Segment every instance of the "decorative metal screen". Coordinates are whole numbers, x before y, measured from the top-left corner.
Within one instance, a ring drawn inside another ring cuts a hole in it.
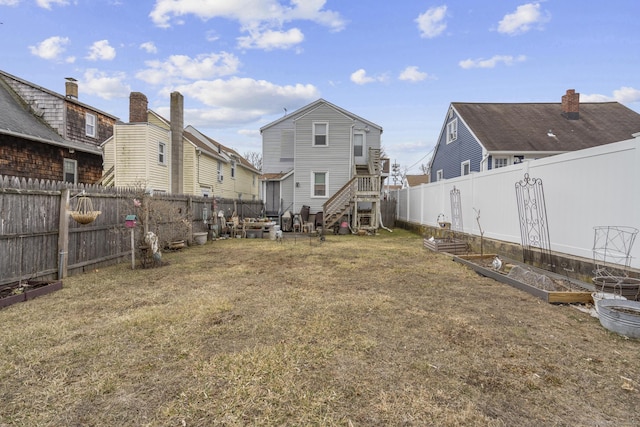
[[[452,226],[452,231],[463,233],[463,224],[461,206],[461,197],[459,189],[454,186],[450,193],[451,210]]]
[[[538,262],[554,270],[552,263],[546,208],[542,180],[532,178],[526,173],[523,180],[516,182],[515,187],[518,206],[519,219],[524,261],[533,263]]]

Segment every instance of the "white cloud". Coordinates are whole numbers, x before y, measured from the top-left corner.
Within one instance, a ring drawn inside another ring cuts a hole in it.
[[[387,79],[386,75],[381,75],[373,77],[367,75],[366,70],[360,69],[351,74],[350,79],[354,83],[360,85],[376,82],[381,82]]]
[[[51,10],[51,6],[52,4],[61,6],[65,6],[69,4],[70,3],[66,0],[37,0],[36,3],[39,7]]]
[[[17,6],[20,2],[22,0],[0,0],[0,6]]]
[[[278,0],[245,0],[241,2],[234,0],[199,1],[187,0],[156,0],[155,6],[149,15],[154,23],[161,27],[169,27],[172,17],[181,17],[187,15],[194,15],[202,20],[206,20],[218,17],[237,21],[243,25],[254,26],[260,24],[270,24],[276,26],[296,20],[307,20],[315,22],[337,31],[343,29],[346,23],[339,13],[329,10],[323,10],[326,0],[291,0],[289,5],[284,5]]]
[[[487,59],[478,58],[480,59],[467,59],[459,62],[459,66],[464,69],[479,68],[495,68],[498,64],[502,63],[506,65],[512,65],[517,62],[522,62],[526,60],[526,56],[522,55],[515,57],[508,55],[496,55],[491,58]]]
[[[89,50],[89,53],[86,58],[91,61],[104,60],[112,60],[116,57],[116,52],[114,48],[110,46],[108,40],[101,40],[93,43]]]
[[[66,50],[65,46],[71,41],[67,38],[58,36],[54,36],[46,39],[41,42],[35,46],[29,46],[29,49],[32,54],[41,58],[49,60],[58,60]]]
[[[83,93],[97,96],[104,99],[124,98],[129,96],[131,90],[130,86],[124,83],[127,79],[126,74],[121,72],[112,73],[111,75],[96,69],[87,69],[80,84]]]
[[[425,80],[429,77],[427,73],[419,71],[417,66],[408,66],[403,70],[399,76],[399,80],[405,81],[416,82]]]
[[[240,62],[236,56],[230,53],[222,52],[218,54],[214,53],[198,55],[195,59],[185,55],[175,55],[171,56],[165,61],[148,61],[145,63],[148,68],[137,73],[136,77],[148,83],[155,84],[171,84],[171,81],[181,81],[185,79],[193,80],[211,78],[231,75],[237,72]]]
[[[239,37],[238,42],[240,48],[252,49],[253,48],[268,50],[277,49],[286,49],[299,44],[304,40],[304,35],[298,28],[294,28],[287,31],[280,31],[268,30],[263,32],[255,31],[250,31],[250,35],[245,37]]]
[[[158,50],[156,46],[153,42],[145,42],[140,45],[140,48],[148,53],[150,53],[154,54],[158,52]]]
[[[540,3],[528,3],[517,7],[516,11],[510,14],[505,15],[498,25],[498,32],[510,35],[515,35],[524,33],[528,31],[534,26],[540,26],[549,21],[550,17],[548,13],[543,14],[540,9]]]
[[[622,104],[628,104],[638,102],[640,102],[640,90],[630,87],[624,87],[614,90],[612,96],[605,95],[599,94],[580,94],[580,102],[605,102],[616,101]]]
[[[433,38],[443,33],[447,26],[446,22],[444,22],[447,10],[447,5],[435,7],[430,8],[422,14],[420,14],[416,20],[422,38]]]
[[[234,0],[199,1],[189,0],[156,0],[156,4],[149,15],[153,22],[160,27],[170,27],[172,23],[182,23],[183,17],[191,14],[202,20],[206,20],[214,18],[222,18],[238,22],[241,31],[248,35],[238,38],[239,48],[264,49],[287,49],[302,43],[304,36],[300,28],[283,29],[286,24],[296,21],[310,21],[327,27],[332,31],[340,31],[345,28],[346,22],[338,12],[324,9],[326,0],[291,0],[283,5],[281,0],[245,0],[241,2]]]
[[[319,90],[311,84],[300,84],[281,86],[267,81],[234,77],[230,79],[200,80],[189,84],[177,86],[169,90],[176,90],[183,94],[186,99],[195,99],[208,107],[200,109],[185,109],[185,121],[196,126],[213,126],[228,127],[246,123],[250,123],[274,114],[282,114],[283,106],[301,106],[319,98]],[[169,112],[158,109],[161,114]]]

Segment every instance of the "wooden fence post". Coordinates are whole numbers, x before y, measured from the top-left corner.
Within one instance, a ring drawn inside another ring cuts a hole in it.
[[[61,190],[60,199],[59,217],[58,238],[58,279],[60,280],[67,277],[68,268],[69,229],[69,214],[68,207],[70,190],[65,188]]]

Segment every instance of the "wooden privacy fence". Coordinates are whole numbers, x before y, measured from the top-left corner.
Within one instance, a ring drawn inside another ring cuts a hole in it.
[[[180,240],[190,243],[194,232],[207,231],[209,219],[222,209],[228,217],[226,211],[231,208],[241,212],[241,216],[258,216],[262,210],[262,201],[247,202],[185,195],[149,194],[138,188],[118,188],[87,185],[76,185],[60,182],[29,180],[0,176],[0,285],[35,279],[48,280],[76,274],[102,266],[126,261],[131,254],[130,230],[125,225],[125,216],[134,214],[138,219],[134,232],[136,246],[143,244],[145,232],[151,231],[157,234],[161,248],[170,242]],[[74,210],[83,195],[90,198],[93,210],[101,212],[94,221],[88,224],[80,224],[70,217],[69,212]]]

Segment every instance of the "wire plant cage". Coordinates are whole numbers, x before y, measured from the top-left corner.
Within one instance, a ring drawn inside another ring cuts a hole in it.
[[[640,292],[640,279],[629,277],[629,272],[631,260],[631,251],[639,230],[633,227],[623,226],[596,226],[594,230],[593,254],[594,270],[593,282],[599,287],[601,292],[607,292],[621,295],[629,299],[638,299]]]
[[[621,226],[596,226],[594,230],[593,257],[594,263],[594,277],[616,277],[621,276],[628,277],[628,270],[630,266],[631,258],[631,250],[639,230],[633,227]]]
[[[77,222],[84,225],[93,222],[102,212],[98,210],[94,210],[92,202],[90,197],[83,195],[77,198],[75,209],[70,212],[71,217]]]

